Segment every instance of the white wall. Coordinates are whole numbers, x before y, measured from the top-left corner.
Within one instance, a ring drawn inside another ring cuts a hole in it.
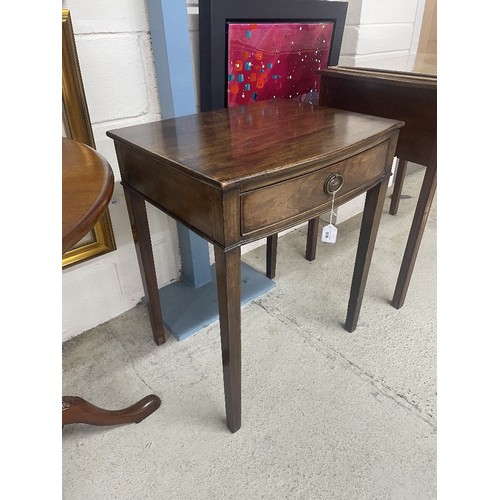
[[[339,64],[354,67],[367,67],[408,71],[412,68],[415,60],[425,0],[350,0],[348,4],[348,11]],[[337,209],[337,222],[339,223],[363,211],[365,195],[361,195]],[[392,185],[392,176],[388,185]],[[394,172],[397,161],[392,168]]]
[[[416,54],[425,0],[350,0],[348,7],[348,14],[340,61],[341,65],[364,67],[374,67],[382,69],[411,70]]]
[[[117,247],[115,251],[63,270],[62,282],[63,310],[63,340],[66,340],[131,308],[140,301],[143,291],[122,188],[119,182],[120,176],[112,140],[105,135],[106,130],[157,120],[161,118],[145,0],[87,0],[83,2],[75,0],[64,0],[61,6],[70,10],[80,64],[97,150],[107,158],[113,169],[116,182],[110,212]],[[164,216],[155,207],[148,206],[157,273],[160,286],[180,278],[181,267],[175,222]]]
[[[156,120],[161,118],[145,0],[87,0],[83,2],[75,0],[63,0],[62,7],[70,10],[80,63],[97,150],[107,158],[114,170],[116,183],[110,211],[117,247],[115,251],[63,270],[62,281],[63,341],[106,321],[135,306],[141,299],[143,291],[127,215],[113,143],[104,133],[108,130]],[[419,0],[355,0],[349,2],[347,23],[341,54],[340,64],[361,66],[376,65],[405,70],[410,61],[416,25],[419,31]],[[153,207],[148,207],[159,286],[179,279],[181,266],[175,222]],[[189,29],[191,40],[195,81],[198,86],[198,15],[197,0],[187,0]],[[363,209],[363,199],[338,210],[341,221]],[[243,247],[246,252],[264,241]]]

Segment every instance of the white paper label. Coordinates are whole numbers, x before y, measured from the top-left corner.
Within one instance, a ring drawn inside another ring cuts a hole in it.
[[[336,242],[337,234],[337,229],[334,225],[330,224],[329,224],[323,228],[322,233],[322,241],[328,243],[332,243],[332,244]]]

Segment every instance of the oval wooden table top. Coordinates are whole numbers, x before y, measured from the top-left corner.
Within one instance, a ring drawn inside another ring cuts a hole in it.
[[[114,175],[109,163],[98,153],[88,146],[63,137],[62,142],[62,246],[63,254],[82,238],[95,224],[106,208],[112,195],[114,184]],[[124,424],[133,422],[138,423],[155,411],[162,403],[158,396],[152,394],[145,397],[136,403],[126,408],[118,410],[108,410],[96,406],[77,396],[62,396],[62,425],[81,423],[100,426]]]
[[[105,210],[112,196],[114,184],[114,177],[112,169],[106,159],[96,151],[88,146],[64,137],[62,141],[62,254],[66,252],[89,232]]]

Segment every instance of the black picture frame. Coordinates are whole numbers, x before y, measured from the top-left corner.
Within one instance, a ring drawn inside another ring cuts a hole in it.
[[[331,43],[328,66],[338,65],[347,12],[348,3],[323,0],[199,0],[199,47],[200,69],[200,112],[224,108],[226,105],[227,87],[227,23],[234,22],[334,22],[335,26]]]

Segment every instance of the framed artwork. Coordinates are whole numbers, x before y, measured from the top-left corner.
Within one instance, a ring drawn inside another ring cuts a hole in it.
[[[199,0],[200,40],[199,50],[200,58],[200,105],[201,111],[230,107],[273,98],[283,98],[318,102],[320,77],[316,74],[317,70],[338,64],[347,10],[347,2],[336,2],[321,0],[205,0]]]
[[[70,11],[63,8],[62,13],[62,132],[64,136],[85,144],[95,149],[95,144],[92,131],[78,59],[71,20]],[[116,249],[115,241],[108,208],[91,231],[80,240],[76,245],[63,255],[62,264],[63,268],[89,259]]]

